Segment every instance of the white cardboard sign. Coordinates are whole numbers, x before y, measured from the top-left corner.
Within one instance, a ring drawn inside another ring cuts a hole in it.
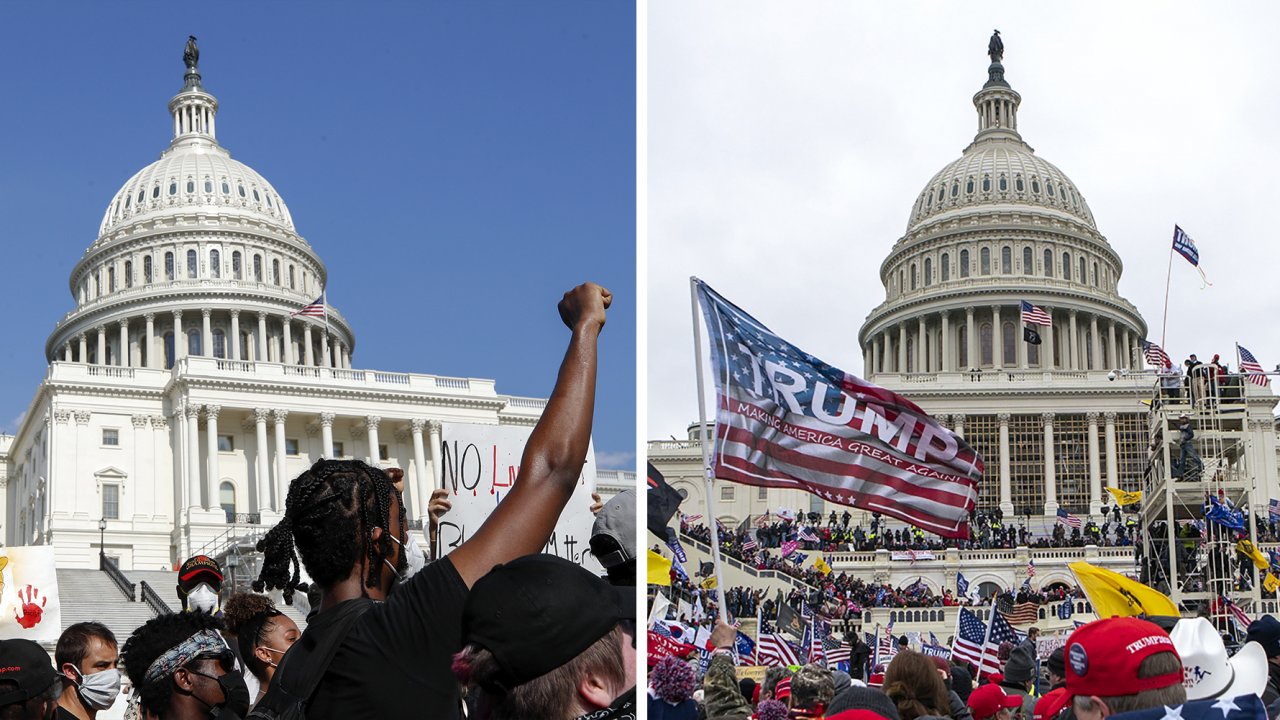
[[[55,566],[54,549],[50,546],[21,546],[17,547],[0,547],[0,581],[4,582],[0,590],[0,639],[22,638],[47,643],[56,642],[61,633],[60,601]]]
[[[532,428],[443,422],[441,433],[442,451],[440,477],[452,503],[452,509],[441,518],[438,539],[442,554],[447,554],[467,540],[483,523],[498,504],[506,498],[518,476],[521,457]],[[589,446],[585,464],[577,485],[543,552],[575,561],[598,575],[603,568],[589,551],[589,540],[594,519],[590,509],[596,484],[596,470],[593,446]]]

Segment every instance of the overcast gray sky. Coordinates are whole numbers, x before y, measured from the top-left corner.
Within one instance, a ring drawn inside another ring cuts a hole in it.
[[[1218,352],[1235,368],[1234,342],[1248,347],[1268,369],[1280,363],[1280,279],[1274,257],[1280,135],[1280,6],[1262,3],[981,3],[722,2],[653,0],[648,7],[648,438],[680,437],[697,415],[688,277],[695,274],[781,335],[821,359],[861,376],[857,331],[869,311],[885,299],[878,266],[905,229],[910,208],[927,181],[970,143],[978,125],[971,99],[986,80],[986,46],[993,27],[1003,34],[1007,81],[1022,95],[1018,128],[1031,147],[1075,181],[1124,266],[1119,292],[1139,308],[1158,343],[1172,230],[1175,221],[1195,239],[1212,286],[1203,290],[1193,267],[1175,256],[1165,347],[1177,362],[1193,351],[1203,358]]]

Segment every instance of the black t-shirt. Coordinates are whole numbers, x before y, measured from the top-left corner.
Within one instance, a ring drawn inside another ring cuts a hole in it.
[[[354,622],[308,707],[308,720],[332,719],[414,717],[449,719],[460,718],[458,684],[451,671],[452,656],[461,649],[461,614],[469,590],[448,557],[427,565],[405,585],[400,586],[385,603],[377,603]],[[315,616],[305,631],[322,637],[330,626],[336,607]]]
[[[72,713],[59,705],[57,708],[55,716],[55,720],[78,720],[78,718]]]

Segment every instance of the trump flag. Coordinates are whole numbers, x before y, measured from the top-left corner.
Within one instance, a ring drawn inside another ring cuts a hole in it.
[[[975,504],[984,466],[981,457],[962,439],[940,425],[911,401],[827,364],[787,342],[697,279],[693,280],[708,332],[718,401],[714,466],[716,477],[751,485],[805,490],[827,500],[894,517],[944,537],[968,538],[968,516]]]

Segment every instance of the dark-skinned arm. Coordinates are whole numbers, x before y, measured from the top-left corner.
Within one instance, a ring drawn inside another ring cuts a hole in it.
[[[562,319],[573,332],[551,396],[524,449],[517,478],[511,490],[472,537],[448,556],[468,588],[497,564],[542,551],[579,480],[590,442],[595,398],[598,336],[605,323],[605,311],[613,300],[610,292],[593,283],[585,283],[566,293],[558,308]]]

